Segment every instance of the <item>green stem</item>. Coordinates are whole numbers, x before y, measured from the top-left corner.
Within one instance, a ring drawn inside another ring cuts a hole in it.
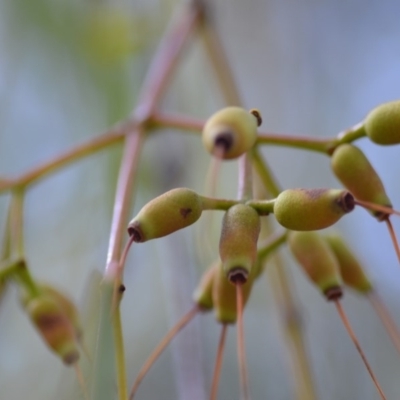
[[[256,210],[259,214],[260,215],[267,215],[271,213],[273,213],[275,201],[275,199],[270,199],[272,200],[255,200],[247,201],[246,204],[250,206]]]
[[[18,258],[24,258],[24,240],[23,225],[24,189],[18,188],[13,191],[12,196],[10,208],[10,225],[11,253],[13,257]]]
[[[366,135],[363,122],[360,122],[349,129],[339,133],[337,136],[337,145],[339,145],[345,143],[350,143],[358,139],[365,137]]]
[[[264,161],[257,146],[253,150],[252,154],[253,156],[253,163],[254,167],[266,189],[272,197],[276,197],[280,194],[281,190],[275,179],[272,174],[265,160]]]
[[[220,199],[201,196],[202,208],[204,210],[227,210],[231,207],[239,203],[239,201],[235,200]]]
[[[288,232],[286,230],[280,233],[275,233],[269,236],[267,240],[263,245],[258,251],[257,254],[257,258],[260,263],[264,263],[267,257],[276,250],[283,244],[286,243]]]
[[[282,134],[260,133],[257,139],[257,144],[266,144],[290,147],[318,152],[328,155],[331,155],[332,148],[336,146],[336,139],[326,139],[314,138],[306,136],[295,136]]]
[[[34,168],[21,176],[13,180],[1,181],[0,184],[0,192],[12,189],[16,187],[26,187],[31,184],[35,183],[49,174],[55,172],[59,169],[73,162],[90,155],[111,145],[121,141],[127,134],[131,132],[133,125],[131,121],[125,121],[115,126],[105,133],[99,136],[73,148],[39,166]]]

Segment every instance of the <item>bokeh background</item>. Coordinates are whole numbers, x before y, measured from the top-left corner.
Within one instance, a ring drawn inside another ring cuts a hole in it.
[[[180,1],[134,1],[0,0],[0,176],[15,176],[107,129],[112,124],[128,115],[134,106],[152,55]],[[306,134],[318,137],[329,137],[362,120],[367,112],[379,103],[399,98],[400,88],[400,3],[395,1],[338,1],[216,0],[211,4],[215,22],[246,106],[262,110],[264,131]],[[116,145],[64,169],[38,183],[28,192],[25,213],[26,255],[33,275],[64,290],[78,303],[83,304],[92,272],[104,268],[114,195],[122,146]],[[191,294],[203,271],[217,253],[219,214],[211,226],[193,227],[166,238],[134,247],[128,259],[125,281],[127,289],[122,307],[130,382],[161,337],[191,306]],[[377,399],[376,392],[335,311],[307,281],[284,250],[283,257],[290,269],[304,322],[306,342],[319,399]],[[29,397],[33,400],[74,399],[74,372],[65,369],[57,358],[46,349],[19,306],[17,289],[9,287],[0,304],[0,400],[17,400]],[[220,328],[211,314],[200,316],[181,334],[146,377],[136,399],[184,400],[207,399]],[[295,400],[287,345],[267,278],[258,281],[244,317],[251,390],[254,399]],[[187,186],[202,193],[209,160],[197,136],[165,129],[150,137],[143,150],[132,216],[146,202],[172,187]],[[400,269],[385,226],[377,222],[361,209],[341,221],[336,227],[355,249],[397,322],[400,326],[399,289]],[[187,53],[162,104],[164,109],[204,118],[224,105],[211,67],[197,39]],[[371,363],[389,399],[398,398],[400,391],[398,376],[400,360],[367,300],[348,292],[343,303]],[[263,151],[283,187],[339,187],[325,156],[297,150],[268,147]],[[400,208],[399,147],[378,147],[363,139],[358,142],[382,177],[395,207]],[[230,328],[220,385],[220,399],[239,399],[235,330]],[[236,162],[224,164],[218,184],[217,196],[236,197]],[[0,225],[4,225],[9,196],[0,195]],[[196,245],[203,236],[211,237],[212,249]],[[400,232],[400,223],[394,218],[394,226]]]

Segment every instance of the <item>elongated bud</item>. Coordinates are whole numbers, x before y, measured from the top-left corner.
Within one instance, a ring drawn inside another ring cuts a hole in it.
[[[144,206],[133,220],[128,224],[128,232],[135,242],[144,242],[148,240],[165,236],[190,225],[197,221],[200,217],[202,213],[202,205],[201,196],[189,189],[185,188],[178,188],[167,192],[151,201]]]
[[[334,300],[342,297],[342,291],[341,287],[342,283],[339,264],[333,252],[325,240],[317,232],[290,232],[288,236],[288,241],[289,247],[292,253],[310,279],[320,290],[324,294],[328,300]]]
[[[58,302],[50,295],[43,294],[39,296],[25,301],[23,299],[23,305],[25,309],[39,333],[48,346],[68,365],[75,363],[79,358],[79,352],[74,329],[66,314]]]
[[[205,310],[209,310],[213,308],[213,303],[212,294],[214,281],[220,261],[214,263],[206,270],[201,279],[199,284],[195,290],[193,294],[193,300],[201,309]]]
[[[257,136],[257,130],[258,122],[262,120],[258,110],[253,110],[249,112],[242,108],[236,107],[227,107],[217,112],[208,119],[203,129],[202,137],[204,146],[212,154],[224,159],[233,159],[240,156],[252,148],[255,143]]]
[[[354,209],[354,197],[347,190],[325,189],[289,189],[280,193],[275,202],[273,211],[278,222],[287,229],[299,231],[309,231],[323,229],[332,225],[337,222],[340,218]]]
[[[58,303],[72,325],[77,339],[80,340],[82,337],[83,332],[79,312],[76,306],[66,295],[62,293],[58,290],[51,286],[47,285],[41,285],[40,288],[42,292],[50,297]]]
[[[213,302],[216,320],[222,323],[235,323],[237,318],[237,310],[236,287],[227,277],[221,262],[217,266],[216,272],[214,276],[213,291]],[[250,295],[255,276],[255,272],[253,269],[248,276],[246,282],[242,283],[243,299],[243,304],[245,305]]]
[[[260,218],[258,214],[252,207],[242,204],[237,204],[229,209],[225,214],[222,225],[222,229],[219,246],[220,257],[223,264],[223,269],[228,279],[234,282],[238,279],[245,281],[252,267],[255,263],[257,255],[257,243],[260,230]]]
[[[400,144],[400,101],[396,100],[382,104],[372,110],[367,116],[363,124],[364,131],[371,141],[381,145],[385,145]]]
[[[348,286],[362,294],[366,294],[373,290],[372,284],[365,273],[362,266],[342,238],[342,237],[336,234],[331,234],[324,237],[327,242],[334,253],[339,263],[341,275],[344,283]]]
[[[391,207],[391,203],[386,193],[382,182],[378,175],[362,151],[354,145],[348,144],[344,144],[339,146],[334,152],[331,159],[331,165],[335,174],[347,189],[349,189],[356,199],[374,203],[384,206]],[[379,219],[385,218],[386,214],[376,211],[370,212]]]

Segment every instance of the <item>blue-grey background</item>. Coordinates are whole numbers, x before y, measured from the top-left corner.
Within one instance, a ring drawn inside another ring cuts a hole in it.
[[[178,1],[143,1],[85,2],[61,0],[0,0],[0,176],[15,176],[100,132],[128,114],[133,107],[153,53]],[[329,137],[362,120],[368,111],[381,102],[400,98],[400,3],[395,1],[261,1],[217,0],[212,3],[216,23],[247,108],[259,107],[264,119],[262,130]],[[35,277],[55,284],[81,303],[91,270],[103,271],[121,148],[117,145],[66,168],[35,185],[27,194],[25,227],[27,260]],[[133,247],[125,275],[127,291],[122,305],[130,383],[147,356],[167,330],[190,306],[191,294],[202,272],[214,256],[208,251],[196,250],[196,237],[203,235],[196,226],[166,238]],[[377,399],[377,394],[332,305],[327,304],[292,263],[291,257],[284,252],[285,260],[291,267],[304,320],[306,338],[319,399]],[[66,371],[58,359],[46,349],[20,308],[16,289],[10,288],[0,306],[0,400],[70,398],[67,382],[74,382],[73,371]],[[220,329],[211,315],[200,316],[163,356],[143,382],[137,399],[207,399]],[[257,284],[244,316],[251,390],[254,399],[295,400],[287,347],[268,281],[264,278]],[[167,131],[150,138],[143,150],[133,216],[145,202],[171,188],[185,185],[201,192],[209,159],[196,136]],[[386,228],[360,209],[340,221],[337,227],[361,258],[396,321],[400,324],[399,292],[400,270]],[[224,104],[200,42],[194,41],[163,102],[163,109],[205,118]],[[349,292],[343,303],[388,399],[397,398],[400,391],[398,380],[400,360],[369,303]],[[283,187],[341,187],[330,171],[327,157],[302,151],[270,147],[264,153]],[[399,147],[378,147],[363,139],[358,142],[381,176],[395,207],[400,208]],[[239,398],[234,328],[230,330],[220,386],[220,399]],[[223,165],[217,196],[232,197],[236,195],[236,163]],[[212,238],[217,251],[219,214],[205,233]],[[0,196],[0,222],[3,226],[9,197]],[[400,223],[393,217],[394,226],[399,231]]]

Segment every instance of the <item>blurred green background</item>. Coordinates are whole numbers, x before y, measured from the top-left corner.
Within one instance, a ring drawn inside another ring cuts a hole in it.
[[[135,1],[0,0],[0,176],[15,176],[97,134],[131,112],[154,51],[179,2],[173,0]],[[263,114],[263,131],[306,134],[320,137],[331,136],[360,121],[374,105],[400,97],[400,3],[395,1],[309,1],[214,0],[211,5],[214,19],[247,108],[258,107]],[[66,168],[35,185],[27,194],[25,228],[27,257],[33,276],[58,286],[82,304],[91,271],[104,269],[116,181],[121,155],[120,144]],[[191,295],[202,272],[217,254],[219,214],[211,227],[193,227],[163,239],[134,247],[129,257],[125,277],[127,289],[122,307],[130,382],[163,334],[191,307]],[[306,338],[319,399],[377,399],[374,388],[335,311],[307,281],[284,251],[285,261],[291,268],[304,320]],[[45,347],[19,306],[16,289],[10,287],[0,305],[0,400],[72,399],[67,383],[75,381],[73,370],[67,370]],[[200,316],[180,335],[147,376],[138,392],[137,399],[198,400],[207,399],[220,328],[211,314]],[[269,284],[265,278],[256,284],[244,316],[251,391],[254,399],[295,400],[287,348]],[[150,137],[142,154],[133,215],[147,201],[173,187],[187,186],[202,193],[209,158],[196,136],[167,130]],[[337,227],[356,250],[393,315],[400,326],[399,290],[400,270],[386,228],[360,209],[340,222]],[[163,102],[163,109],[205,118],[224,104],[211,68],[197,39],[187,54]],[[349,292],[344,299],[345,307],[369,359],[389,399],[398,398],[400,391],[398,376],[400,360],[369,303]],[[329,160],[323,156],[295,150],[270,147],[263,151],[283,187],[339,187],[329,168]],[[377,147],[364,139],[358,142],[382,177],[395,207],[400,208],[399,147]],[[220,385],[220,399],[239,399],[235,330],[230,329]],[[236,162],[223,164],[217,196],[236,197]],[[213,252],[195,247],[199,234],[213,238]],[[0,196],[0,224],[4,226],[9,197]],[[400,223],[393,221],[399,232]]]

